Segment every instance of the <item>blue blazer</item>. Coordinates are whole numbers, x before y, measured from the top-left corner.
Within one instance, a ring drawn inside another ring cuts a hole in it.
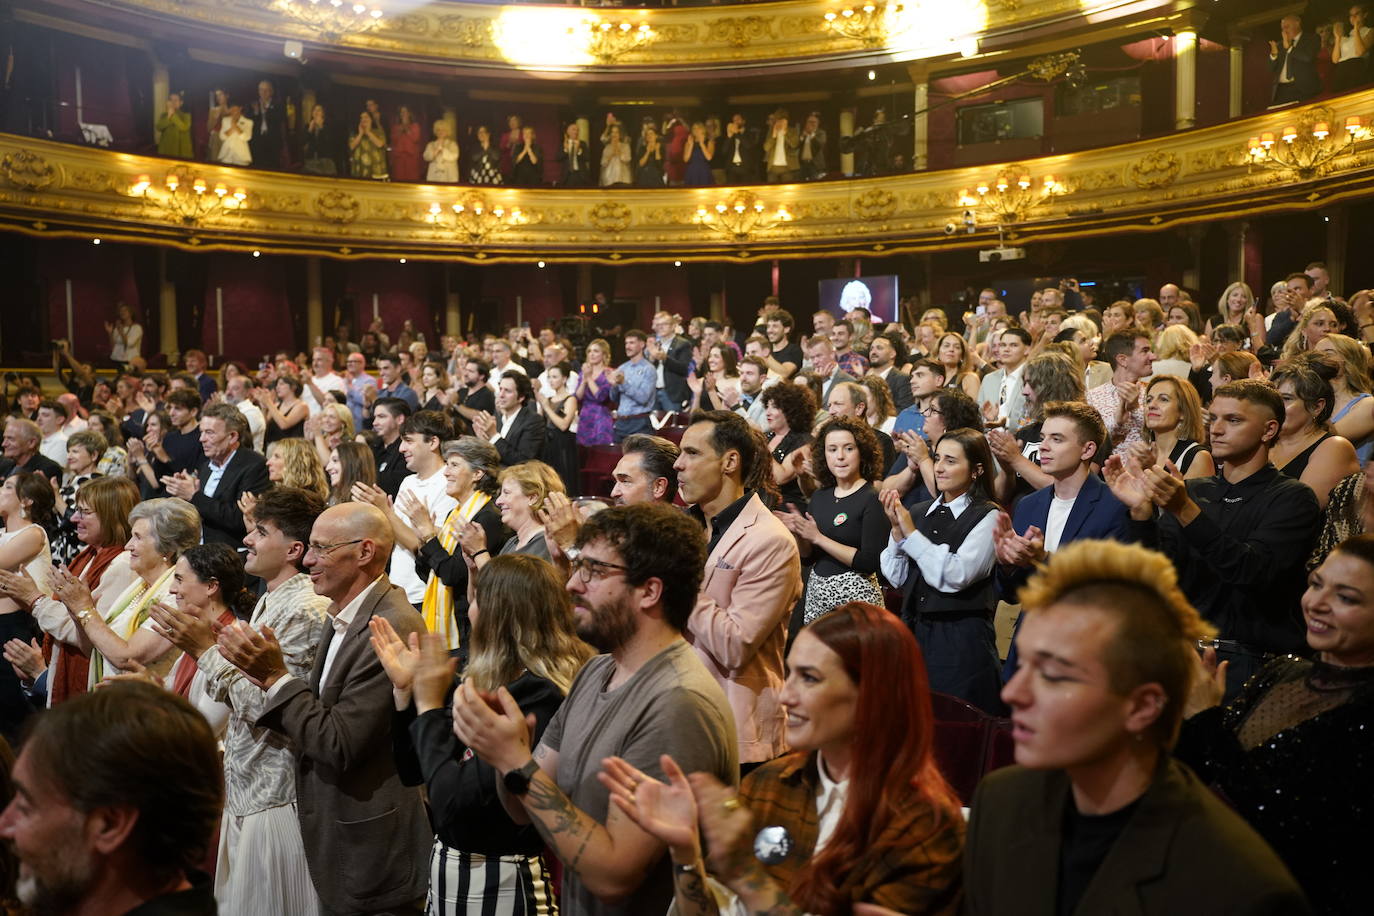
[[[1107,485],[1097,475],[1088,475],[1066,521],[1060,540],[1061,545],[1077,540],[1094,539],[1131,542],[1129,509],[1114,496]],[[1023,534],[1032,526],[1045,530],[1054,492],[1052,484],[1023,497],[1014,509],[1013,528],[1019,534]],[[1014,602],[1018,591],[1033,571],[1017,567],[1008,569],[999,564],[997,568],[997,583],[1003,600]]]

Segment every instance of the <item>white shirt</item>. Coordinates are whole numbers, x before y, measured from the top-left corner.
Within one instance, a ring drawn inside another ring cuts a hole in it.
[[[970,532],[956,551],[951,551],[948,545],[936,545],[918,530],[900,542],[891,537],[880,558],[880,567],[885,577],[895,589],[906,581],[910,566],[913,561],[922,577],[935,590],[947,593],[957,592],[990,575],[996,560],[993,534],[998,512],[989,512]],[[971,505],[971,497],[966,493],[946,505],[957,519]],[[927,516],[943,503],[937,499],[927,510]]]
[[[226,133],[233,124],[231,117],[227,115],[222,120],[219,134],[221,143],[219,151],[219,161],[224,164],[245,166],[251,164],[252,158],[249,143],[253,129],[253,122],[245,116],[240,116],[237,123],[240,133],[232,135]]]
[[[822,755],[818,755],[817,766],[820,782],[820,790],[817,795],[818,827],[815,853],[822,852],[838,825],[846,802],[849,780],[835,781],[829,775]]]
[[[348,384],[342,376],[332,372],[328,375],[313,378],[313,384],[326,394],[336,391],[346,396],[348,392]],[[317,415],[322,409],[322,405],[316,399],[308,384],[304,388],[302,399],[307,405],[311,416]]]
[[[56,463],[62,468],[66,468],[67,458],[67,447],[68,435],[60,429],[58,431],[43,438],[40,445],[40,453]]]
[[[512,360],[504,366],[499,368],[494,366],[491,369],[488,382],[488,386],[495,392],[499,390],[499,384],[503,375],[507,371],[516,371],[528,376],[527,370],[520,364]]]
[[[201,489],[206,497],[214,497],[219,483],[227,466],[232,461],[236,450],[232,452],[219,465],[210,460],[209,465],[210,472],[205,483]]]
[[[264,444],[266,425],[265,417],[258,406],[251,401],[245,400],[232,405],[246,418],[250,431],[250,436],[253,441],[253,449],[260,454],[264,453]]]
[[[1025,366],[1024,362],[1009,374],[1005,372],[999,393],[998,415],[1000,419],[1007,420],[1009,415],[1008,408],[1015,393],[1023,387],[1022,375]]]
[[[494,444],[500,439],[505,437],[508,433],[516,418],[520,415],[521,409],[517,409],[509,414],[504,413],[498,409],[496,415],[497,427],[495,432],[490,436],[489,441]]]
[[[135,323],[126,328],[117,327],[110,333],[111,343],[111,361],[118,363],[127,363],[132,359],[141,355],[141,345],[143,334],[143,330],[140,324]]]
[[[412,493],[428,509],[431,521],[437,527],[441,527],[448,514],[458,503],[445,492],[446,484],[441,465],[428,479],[421,479],[416,473],[404,478],[399,488],[395,502],[399,505],[407,492]],[[404,590],[410,603],[417,604],[422,601],[425,590],[425,582],[420,579],[415,569],[415,554],[397,544],[394,548],[390,566],[390,578],[393,583]],[[398,515],[401,524],[409,525],[408,521]]]
[[[1358,60],[1360,56],[1355,44],[1356,38],[1355,30],[1351,30],[1340,40],[1340,58],[1342,63],[1348,60]],[[1374,30],[1369,27],[1358,29],[1359,35],[1368,47],[1370,33]]]
[[[1073,498],[1063,499],[1053,495],[1047,518],[1046,527],[1044,533],[1044,548],[1047,553],[1052,553],[1057,550],[1062,537],[1063,531],[1077,498],[1077,493]]]
[[[784,168],[788,165],[786,150],[786,133],[779,135],[774,134],[774,146],[771,164],[774,167]]]
[[[325,658],[321,668],[320,684],[321,688],[326,684],[334,662],[349,627],[357,615],[364,601],[382,579],[380,575],[335,615],[327,618],[331,628],[331,635]]]

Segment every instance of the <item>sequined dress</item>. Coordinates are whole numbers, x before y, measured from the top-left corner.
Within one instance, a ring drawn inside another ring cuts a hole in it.
[[[1317,914],[1345,915],[1369,911],[1369,865],[1374,847],[1370,826],[1374,811],[1371,777],[1374,773],[1374,667],[1344,668],[1290,656],[1275,659],[1262,668],[1230,706],[1209,709],[1185,721],[1175,753],[1224,797],[1278,853],[1307,894]]]

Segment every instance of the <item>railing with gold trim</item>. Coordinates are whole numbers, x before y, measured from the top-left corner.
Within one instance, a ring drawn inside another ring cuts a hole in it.
[[[756,187],[748,190],[771,211],[783,207],[791,219],[766,221],[742,238],[715,230],[699,217],[739,189],[682,188],[581,191],[376,183],[301,176],[203,164],[195,167],[207,186],[246,190],[244,207],[218,209],[194,222],[133,194],[141,176],[155,186],[179,163],[0,134],[0,227],[35,235],[96,235],[194,249],[262,250],[352,258],[396,256],[486,262],[502,260],[595,261],[733,260],[993,247],[998,241],[997,227],[980,222],[972,235],[964,231],[960,193],[998,176],[998,166],[916,173],[884,178]],[[1154,229],[1285,209],[1304,209],[1371,194],[1374,141],[1358,139],[1305,180],[1292,172],[1248,168],[1248,138],[1282,128],[1312,106],[1120,146],[1021,162],[1017,174],[1052,175],[1060,189],[1008,228],[1020,242]],[[1374,90],[1340,97],[1324,106],[1321,118],[1333,124],[1374,111]],[[453,204],[472,210],[475,195],[489,214],[501,208],[499,220],[459,220]]]

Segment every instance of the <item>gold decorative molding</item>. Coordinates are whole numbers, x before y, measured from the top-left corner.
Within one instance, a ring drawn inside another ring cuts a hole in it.
[[[839,35],[826,26],[825,14],[838,8],[835,0],[785,0],[781,2],[642,10],[606,10],[611,14],[649,23],[656,41],[607,62],[570,39],[568,30],[600,13],[577,6],[505,6],[432,0],[410,9],[388,12],[373,31],[324,39],[313,30],[280,14],[276,0],[88,0],[91,4],[140,14],[225,34],[256,34],[275,41],[285,38],[372,54],[531,70],[608,69],[680,69],[749,63],[763,66],[834,57],[852,58],[858,52],[887,55],[906,61],[957,55],[973,40],[993,35],[1008,36],[1033,27],[1038,32],[1079,25],[1068,21],[1090,11],[1097,29],[1144,15],[1138,0],[910,0],[904,3],[890,34],[871,44]]]
[[[446,208],[478,188],[371,182],[256,171],[201,163],[197,168],[209,183],[246,188],[248,205],[235,220],[188,228],[148,212],[128,190],[137,175],[163,175],[175,162],[0,134],[0,229],[48,237],[91,237],[197,249],[256,250],[347,258],[397,257],[467,261],[632,262],[809,257],[995,247],[996,229],[981,226],[974,234],[945,235],[945,225],[962,215],[958,192],[999,171],[997,164],[879,178],[745,188],[772,209],[782,205],[795,218],[734,238],[696,225],[698,207],[712,208],[735,191],[710,188],[616,189],[479,189],[487,206],[522,216],[477,245],[470,237],[424,221],[424,212],[435,204]],[[1303,210],[1374,194],[1374,140],[1362,141],[1311,181],[1276,172],[1249,173],[1244,156],[1246,138],[1302,115],[1292,110],[1103,149],[1020,161],[1017,168],[1038,176],[1052,174],[1073,193],[1052,199],[1016,227],[1020,243],[1166,228],[1285,210]],[[1374,89],[1329,102],[1337,119],[1374,110]]]

